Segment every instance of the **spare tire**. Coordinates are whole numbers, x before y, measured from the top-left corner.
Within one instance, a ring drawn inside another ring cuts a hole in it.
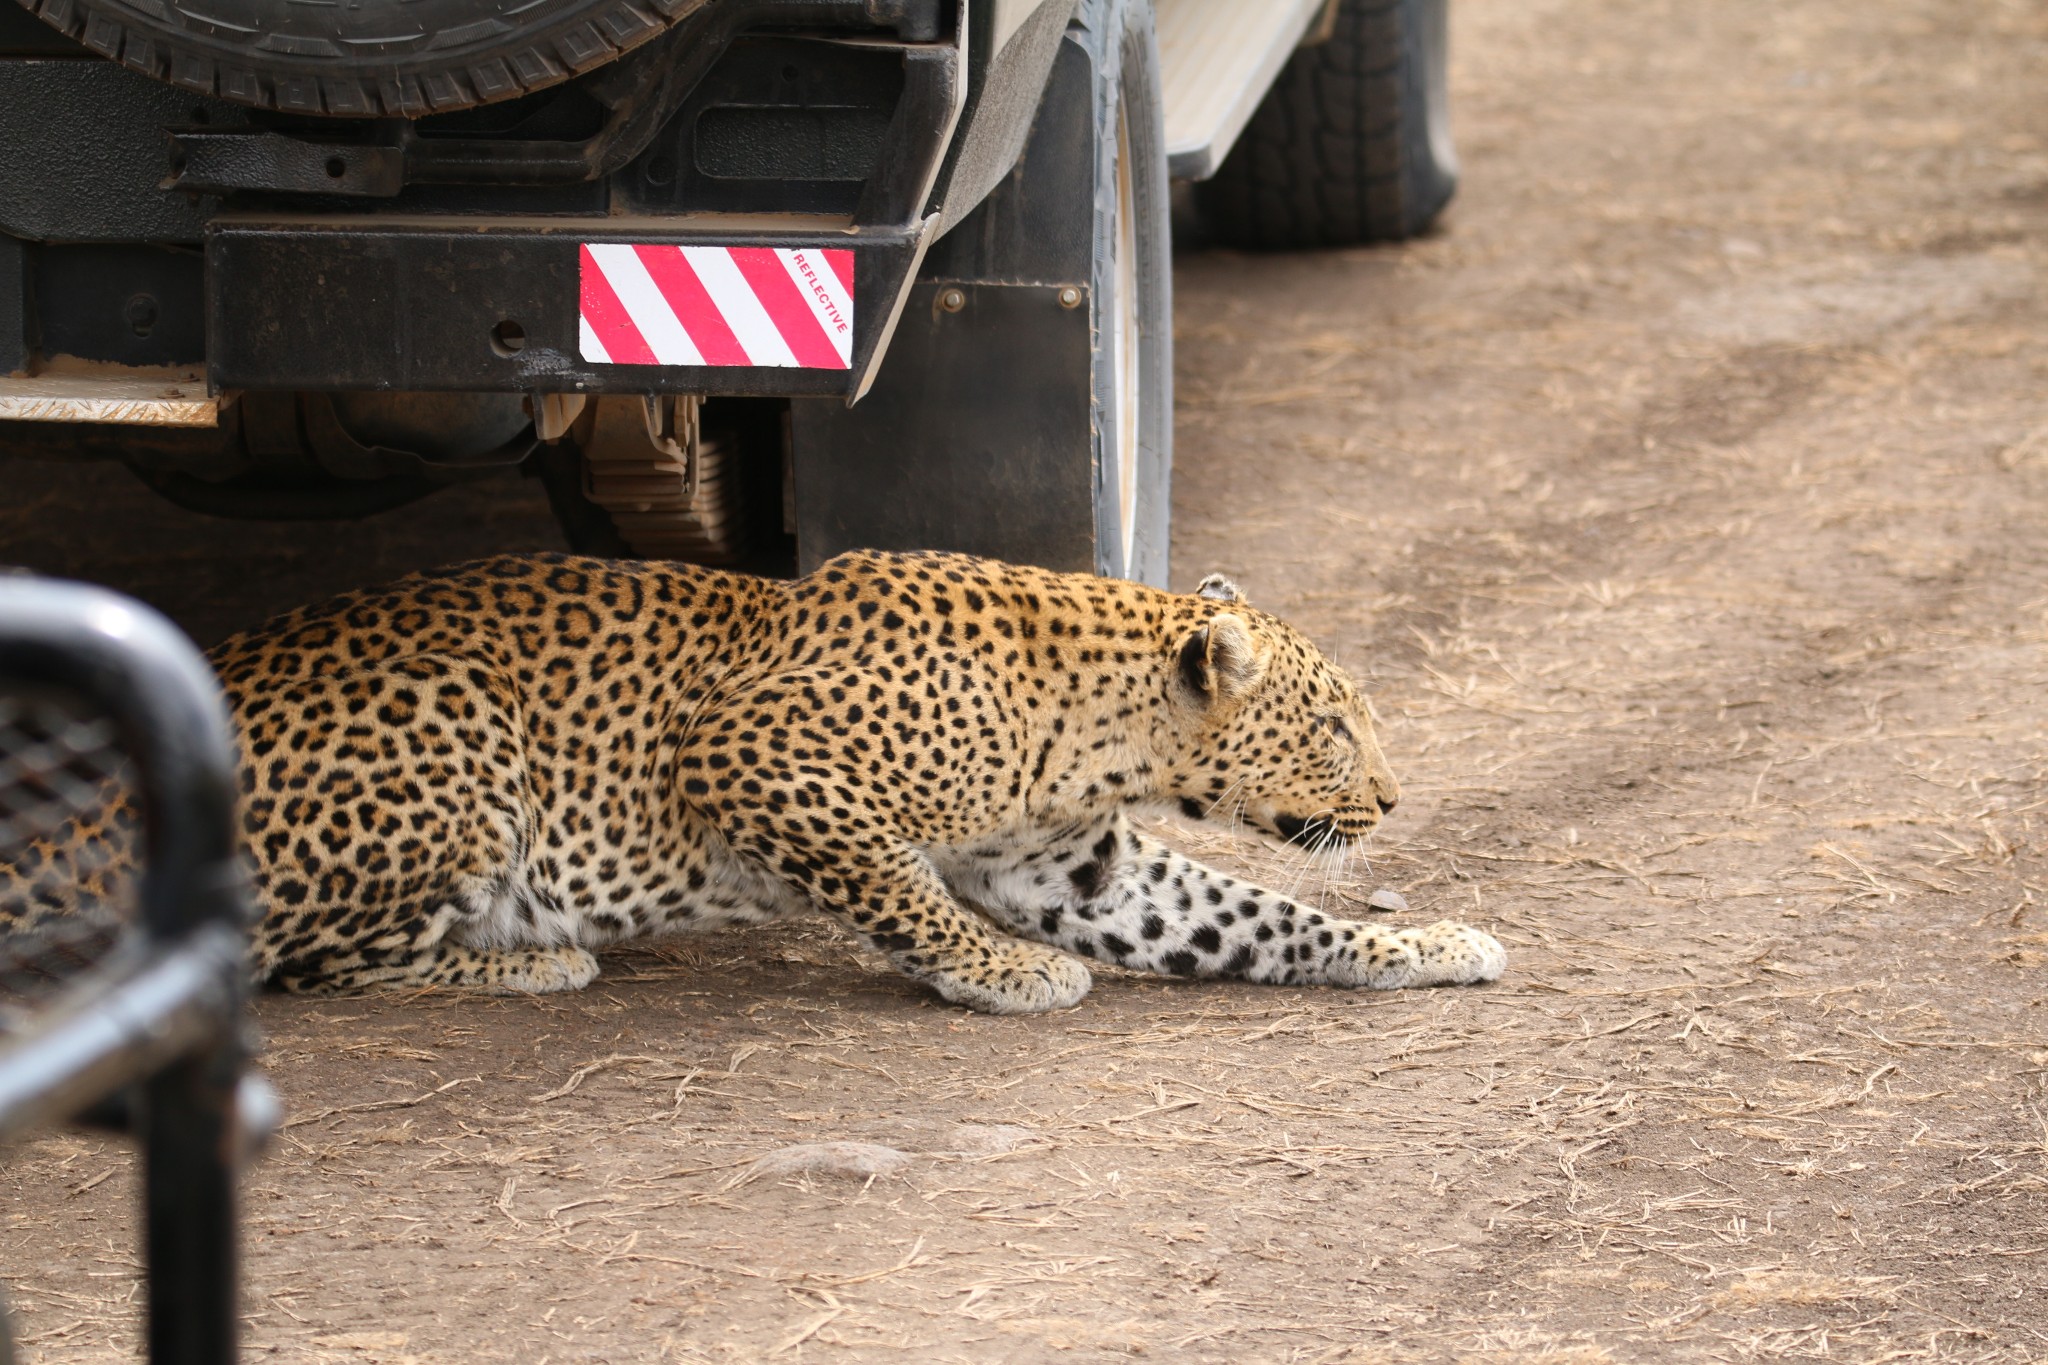
[[[307,4],[300,0],[217,0],[191,7],[148,0],[19,0],[43,20],[102,55],[187,90],[237,103],[299,114],[409,117],[461,109],[519,96],[612,61],[702,7],[706,0],[415,0],[406,4]]]

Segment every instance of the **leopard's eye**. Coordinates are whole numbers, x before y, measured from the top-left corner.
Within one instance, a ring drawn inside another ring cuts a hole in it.
[[[1334,735],[1348,742],[1353,740],[1354,736],[1347,722],[1341,715],[1329,715],[1321,718],[1323,724],[1329,728]]]

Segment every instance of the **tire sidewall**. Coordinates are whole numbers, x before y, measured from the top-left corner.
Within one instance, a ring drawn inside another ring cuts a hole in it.
[[[1096,152],[1092,266],[1090,282],[1093,470],[1098,573],[1165,587],[1169,571],[1172,452],[1172,318],[1170,213],[1159,64],[1150,0],[1086,0],[1072,35],[1088,47],[1095,69]],[[1127,116],[1136,290],[1135,335],[1138,350],[1135,412],[1120,411],[1115,310],[1118,306],[1120,223],[1118,110]],[[1130,556],[1125,557],[1121,487],[1125,426],[1136,422],[1135,523]]]

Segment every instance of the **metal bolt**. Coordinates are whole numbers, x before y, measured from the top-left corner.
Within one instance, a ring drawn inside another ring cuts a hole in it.
[[[938,299],[939,306],[944,312],[955,313],[962,311],[967,303],[964,291],[957,287],[948,287],[941,292]]]
[[[1082,292],[1078,287],[1070,285],[1062,287],[1058,292],[1057,299],[1061,307],[1068,309],[1078,308],[1082,301]]]
[[[127,299],[124,310],[124,316],[134,334],[139,337],[149,337],[160,317],[159,303],[151,294],[139,293]]]

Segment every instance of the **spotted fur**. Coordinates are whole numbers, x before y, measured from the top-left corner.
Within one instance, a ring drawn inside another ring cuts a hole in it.
[[[1278,838],[1337,845],[1369,834],[1398,798],[1357,687],[1300,635],[1212,577],[1195,596],[951,555],[852,553],[790,583],[685,566],[542,556],[503,557],[421,575],[288,614],[213,651],[241,736],[241,822],[263,915],[254,944],[260,974],[292,989],[443,985],[530,992],[580,987],[598,974],[590,948],[625,938],[760,921],[813,908],[832,914],[945,999],[994,1013],[1071,1006],[1092,984],[1084,958],[1180,976],[1383,988],[1496,979],[1505,957],[1493,938],[1456,924],[1395,931],[1337,919],[1197,864],[1130,826],[1131,812],[1157,807],[1241,820]]]

